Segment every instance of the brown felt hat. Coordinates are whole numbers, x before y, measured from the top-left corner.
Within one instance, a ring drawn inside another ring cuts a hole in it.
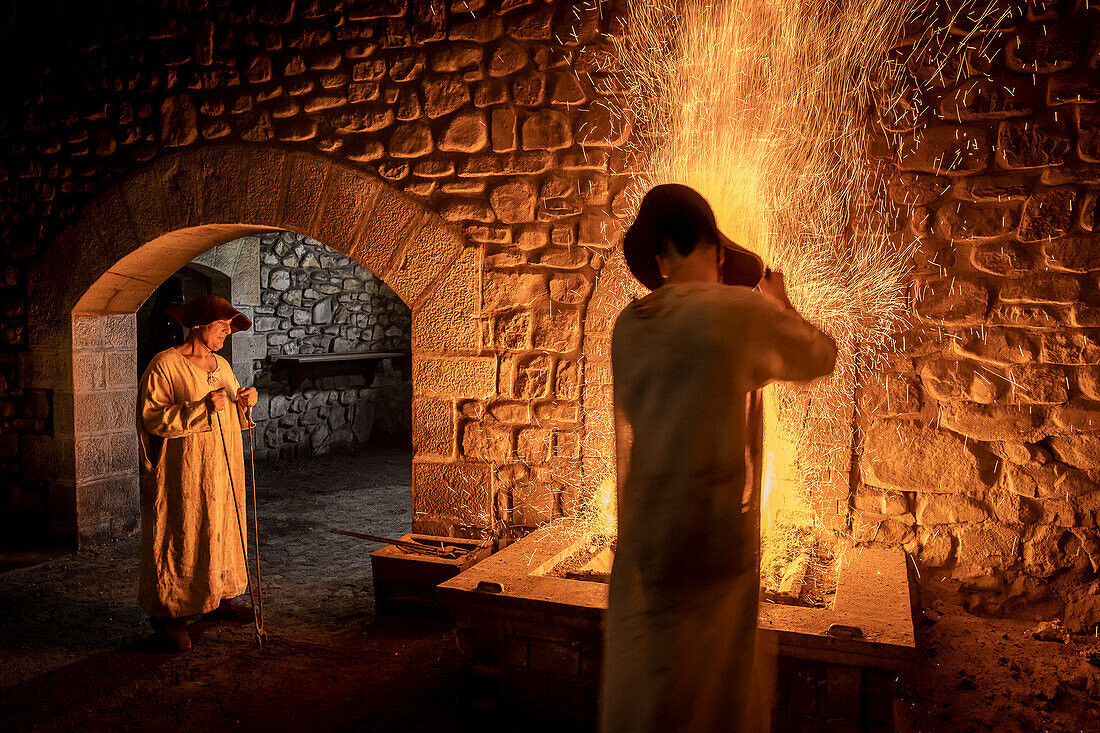
[[[726,249],[721,281],[728,285],[755,287],[764,275],[763,261],[755,254],[739,246],[719,231],[712,209],[704,197],[692,188],[681,184],[662,184],[652,188],[644,197],[634,222],[624,236],[623,246],[626,262],[636,279],[652,291],[664,284],[657,261],[664,236],[686,236],[717,242]]]
[[[252,323],[249,318],[239,311],[226,300],[218,296],[208,295],[193,299],[184,304],[167,308],[165,312],[184,327],[189,328],[206,325],[218,320],[230,320],[231,332],[243,331],[251,327]]]

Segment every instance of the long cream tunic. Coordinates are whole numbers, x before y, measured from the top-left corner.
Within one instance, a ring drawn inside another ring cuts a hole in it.
[[[828,336],[749,289],[715,284],[668,284],[628,306],[616,321],[612,343],[618,461],[618,541],[610,586],[610,606],[607,618],[601,714],[601,731],[754,731],[765,729],[771,692],[754,665],[757,623],[761,420],[759,389],[774,380],[807,381],[832,372],[837,348]]]
[[[153,617],[179,617],[205,613],[217,607],[222,599],[237,596],[246,590],[247,576],[227,464],[227,454],[241,520],[240,532],[247,538],[241,413],[236,408],[236,397],[240,386],[226,360],[216,355],[217,371],[209,373],[191,363],[173,347],[155,355],[139,381],[138,434],[144,473],[142,491],[142,551],[139,581],[139,605]],[[210,413],[204,401],[207,393],[224,386],[230,402],[218,413]]]

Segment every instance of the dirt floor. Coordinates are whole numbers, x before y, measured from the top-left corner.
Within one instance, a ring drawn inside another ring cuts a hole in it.
[[[369,553],[380,545],[328,533],[331,527],[395,537],[409,530],[410,521],[410,453],[397,449],[324,456],[258,477],[267,646],[257,650],[251,625],[203,623],[193,635],[195,649],[182,655],[155,652],[147,619],[136,605],[138,540],[131,538],[0,575],[0,730],[217,730],[232,727],[275,730],[456,731],[456,695],[461,664],[451,627],[423,614],[376,622]]]
[[[1059,626],[1022,620],[981,618],[968,613],[953,601],[951,593],[926,584],[922,593],[922,607],[916,626],[918,661],[913,672],[900,678],[900,696],[895,707],[899,733],[941,731],[1016,733],[1095,733],[1100,731],[1100,638],[1066,635]]]
[[[268,646],[256,649],[251,626],[203,623],[194,635],[195,649],[180,655],[155,651],[146,619],[135,604],[138,545],[136,537],[0,574],[0,730],[216,730],[220,729],[402,731],[501,730],[498,720],[466,709],[462,701],[463,661],[457,653],[452,627],[437,618],[408,614],[376,620],[368,552],[379,545],[328,533],[332,527],[391,536],[402,534],[409,527],[409,453],[393,449],[325,456],[261,475],[259,492]],[[929,592],[917,631],[920,650],[916,669],[899,680],[898,731],[1100,731],[1100,647],[1090,638],[1040,642],[1029,635],[1036,623],[977,618]],[[542,727],[530,720],[511,723],[512,731]]]

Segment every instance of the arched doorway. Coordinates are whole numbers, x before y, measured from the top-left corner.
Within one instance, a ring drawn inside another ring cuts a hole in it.
[[[158,285],[201,253],[244,236],[276,231],[303,233],[356,260],[390,286],[412,310],[414,448],[413,485],[413,525],[439,532],[482,515],[490,493],[482,466],[457,460],[454,419],[456,401],[491,394],[496,382],[496,359],[482,355],[479,315],[479,262],[476,249],[466,247],[463,236],[422,205],[371,176],[317,155],[263,147],[225,146],[166,156],[98,196],[50,246],[31,277],[30,352],[22,369],[26,385],[52,394],[53,434],[33,437],[24,450],[26,475],[50,482],[51,532],[59,541],[92,542],[133,532],[138,523],[138,480],[133,421],[136,386],[136,311]],[[469,488],[484,484],[483,497]]]

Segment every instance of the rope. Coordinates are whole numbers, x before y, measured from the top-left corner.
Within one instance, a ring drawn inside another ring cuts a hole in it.
[[[247,560],[247,547],[244,535],[244,524],[241,519],[239,506],[238,506],[232,472],[232,466],[229,458],[227,446],[221,419],[220,412],[215,413],[217,421],[227,468],[234,507],[237,519],[238,532],[242,549],[242,559],[245,564],[247,585],[249,595],[254,614],[254,622],[257,644],[262,646],[262,637],[265,635],[259,623],[259,618],[256,614],[256,601],[252,591],[251,576]]]

